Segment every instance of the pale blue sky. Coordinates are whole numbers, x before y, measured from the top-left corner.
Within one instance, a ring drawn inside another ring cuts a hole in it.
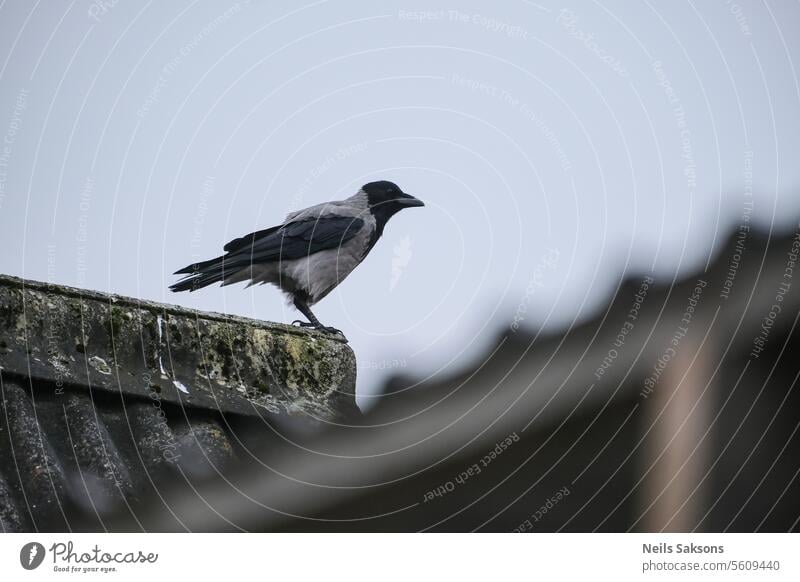
[[[297,317],[274,288],[210,288],[191,295],[169,293],[173,271],[194,260],[218,255],[226,240],[278,223],[291,210],[352,194],[362,183],[378,178],[392,180],[428,204],[395,217],[368,259],[315,310],[322,321],[345,331],[358,357],[360,402],[366,405],[391,366],[431,373],[449,370],[481,351],[519,313],[523,326],[563,326],[589,316],[609,298],[624,273],[654,270],[665,277],[704,266],[742,212],[746,189],[752,188],[755,213],[763,226],[789,227],[798,215],[800,108],[796,58],[800,53],[800,5],[796,2],[426,2],[151,2],[111,1],[38,2],[11,0],[0,5],[0,272],[286,323]]]

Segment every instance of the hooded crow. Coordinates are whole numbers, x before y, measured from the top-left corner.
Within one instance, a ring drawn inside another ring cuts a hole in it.
[[[289,214],[281,225],[254,232],[231,241],[224,246],[225,255],[185,267],[174,273],[187,276],[169,287],[173,292],[194,291],[217,282],[227,285],[249,280],[248,285],[271,283],[280,288],[307,319],[308,323],[297,320],[293,323],[332,333],[342,333],[337,329],[322,325],[309,308],[328,294],[361,263],[380,237],[388,220],[403,208],[424,206],[423,202],[405,193],[394,183],[385,181],[367,183],[354,195],[344,200],[320,204]]]

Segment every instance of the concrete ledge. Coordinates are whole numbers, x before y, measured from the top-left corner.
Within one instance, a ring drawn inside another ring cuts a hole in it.
[[[199,312],[174,306],[0,275],[0,370],[2,374],[46,382],[58,393],[66,386],[107,391],[146,398],[155,393],[165,402],[248,415],[272,414],[301,416],[322,421],[339,421],[358,414],[355,399],[356,362],[351,348],[340,338],[283,324],[268,323],[234,316]]]

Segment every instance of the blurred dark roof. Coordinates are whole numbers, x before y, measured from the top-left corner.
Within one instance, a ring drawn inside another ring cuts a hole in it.
[[[328,423],[351,419],[359,414],[354,398],[355,359],[346,343],[326,335],[282,325],[192,311],[170,306],[0,276],[0,527],[3,531],[70,530],[69,514],[88,516],[95,530],[103,528],[103,517],[111,508],[159,499],[159,484],[179,480],[189,483],[220,474],[233,458],[247,457],[249,439],[257,439],[260,447],[289,435],[311,432]]]
[[[257,463],[245,463],[191,491],[183,483],[161,491],[172,514],[142,505],[135,521],[123,516],[111,523],[114,529],[192,530],[419,531],[780,531],[797,530],[800,517],[800,394],[795,388],[800,369],[797,323],[800,304],[800,282],[795,282],[777,299],[800,234],[769,238],[743,233],[732,237],[707,269],[675,280],[653,276],[642,302],[637,299],[650,276],[645,274],[624,280],[608,305],[596,318],[562,332],[542,335],[509,326],[492,349],[471,367],[453,375],[422,382],[410,375],[391,381],[387,397],[355,427],[333,427],[294,446],[261,448]],[[635,304],[640,304],[634,324],[620,345],[618,338]],[[770,331],[761,351],[753,356],[767,320]],[[782,304],[782,313],[770,320],[775,302]],[[613,349],[615,355],[603,370],[603,363]]]
[[[28,464],[3,457],[0,496],[11,496],[3,521],[14,525],[31,512],[17,490],[30,482],[37,509],[48,505],[34,496],[38,489],[60,492],[49,475],[77,474],[71,467],[86,467],[93,480],[65,476],[65,489],[78,482],[78,493],[70,494],[69,527],[118,531],[279,531],[513,531],[796,531],[800,522],[800,391],[796,390],[800,369],[797,323],[800,312],[800,283],[794,278],[800,235],[756,236],[745,228],[732,236],[707,269],[675,280],[643,274],[623,280],[606,307],[591,320],[558,333],[538,334],[523,327],[507,327],[491,350],[466,369],[425,381],[409,376],[393,379],[381,404],[361,418],[326,424],[320,432],[301,429],[308,412],[325,406],[320,401],[292,416],[291,386],[269,390],[279,408],[266,422],[255,397],[251,415],[242,401],[232,412],[207,406],[187,406],[179,392],[165,405],[167,423],[155,419],[143,395],[88,388],[69,398],[54,393],[52,377],[28,386],[2,372],[7,435],[21,435],[20,455]],[[179,478],[153,479],[147,463],[137,464],[138,451],[160,450],[173,438],[187,444],[179,459],[158,461]],[[128,401],[146,406],[139,420],[127,420]],[[68,443],[74,427],[90,445],[85,451]],[[110,512],[97,513],[91,499],[109,499]],[[190,429],[196,420],[204,433],[215,438],[196,438]],[[342,344],[330,344],[316,357],[322,357]],[[134,352],[148,354],[154,353],[142,344]],[[333,395],[322,386],[313,393]],[[247,390],[235,398],[251,399]]]

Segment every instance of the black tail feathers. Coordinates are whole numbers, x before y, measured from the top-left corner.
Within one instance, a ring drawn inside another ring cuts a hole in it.
[[[217,257],[217,258],[189,265],[175,272],[176,275],[181,274],[188,276],[169,287],[172,292],[193,291],[223,280],[224,276],[223,257]]]

